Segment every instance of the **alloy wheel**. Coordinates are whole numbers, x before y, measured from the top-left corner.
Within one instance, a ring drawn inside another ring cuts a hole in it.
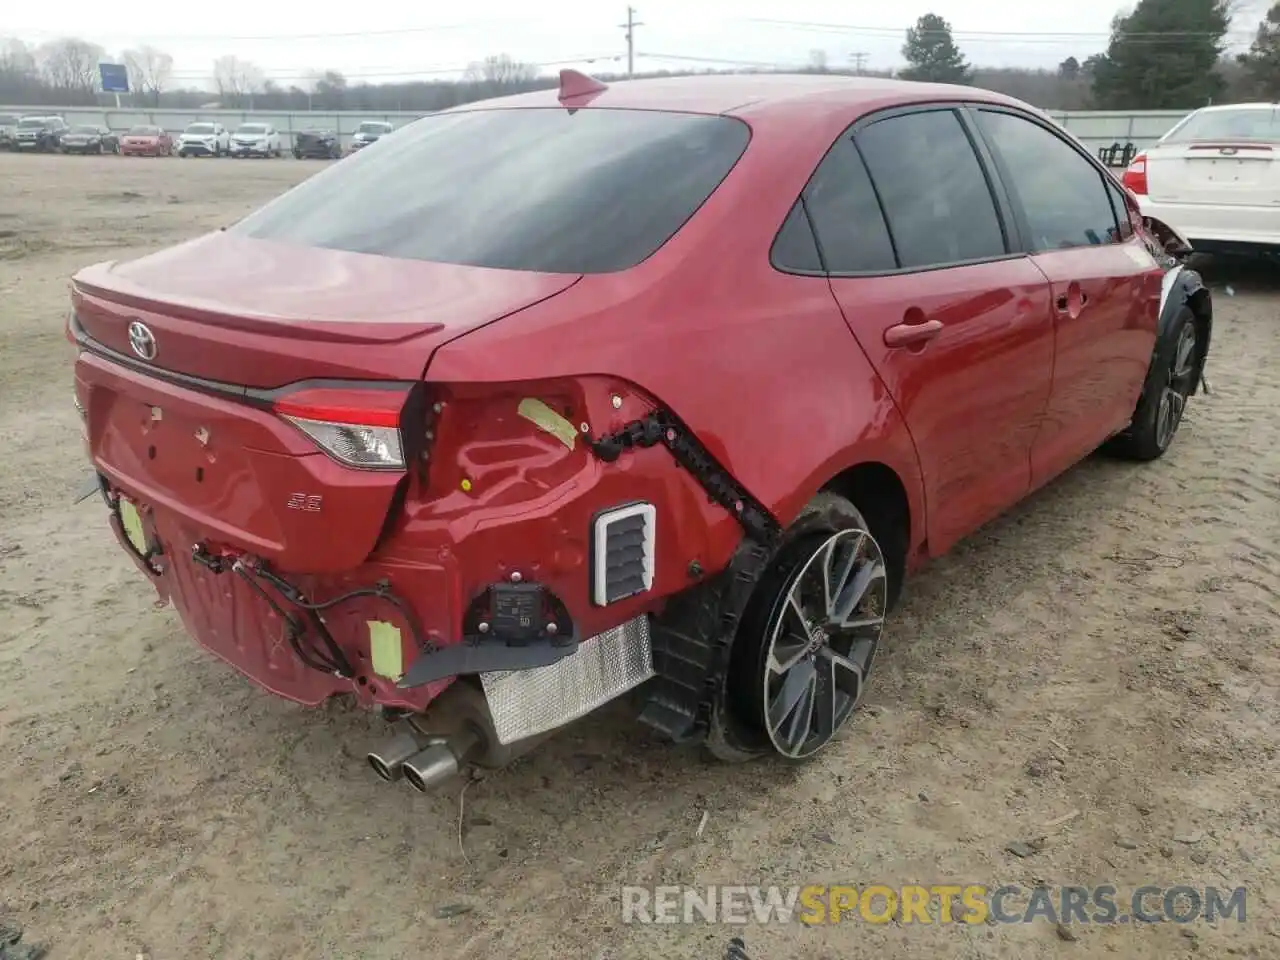
[[[1159,448],[1164,449],[1170,444],[1180,424],[1188,398],[1193,389],[1196,370],[1196,333],[1194,325],[1188,322],[1183,326],[1173,353],[1166,382],[1162,391],[1156,418],[1156,441]]]
[[[788,759],[806,759],[830,742],[861,701],[881,637],[887,598],[887,571],[880,547],[866,530],[850,529],[834,533],[817,547],[789,579],[767,625],[768,644],[763,669],[763,713],[765,730],[774,749]]]

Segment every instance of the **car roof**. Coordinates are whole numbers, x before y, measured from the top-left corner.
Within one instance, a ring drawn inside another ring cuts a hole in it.
[[[1280,109],[1280,103],[1264,102],[1249,102],[1245,103],[1219,104],[1206,106],[1193,111],[1197,113],[1220,112],[1246,110],[1273,110]]]
[[[976,100],[1040,111],[1019,100],[987,90],[959,85],[927,83],[895,79],[824,74],[788,74],[773,73],[651,78],[610,82],[602,92],[577,99],[586,107],[663,110],[743,116],[804,112],[823,114],[835,111],[862,112],[895,104],[935,100]],[[563,107],[554,88],[460,105],[441,112],[518,107]]]

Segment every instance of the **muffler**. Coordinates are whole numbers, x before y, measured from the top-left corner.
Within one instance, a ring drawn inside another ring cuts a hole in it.
[[[467,726],[450,736],[423,749],[403,761],[400,767],[404,779],[415,789],[424,793],[456,776],[483,743],[479,733]]]

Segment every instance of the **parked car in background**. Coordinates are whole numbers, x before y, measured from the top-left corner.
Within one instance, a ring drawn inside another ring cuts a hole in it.
[[[66,332],[76,344],[75,398],[106,519],[122,550],[200,643],[273,694],[314,706],[335,695],[386,708],[400,729],[367,759],[379,776],[425,790],[469,764],[501,765],[551,731],[634,689],[642,721],[680,741],[700,739],[720,759],[808,759],[831,742],[863,701],[904,578],[1098,449],[1149,462],[1168,451],[1201,380],[1213,324],[1211,294],[1196,273],[1159,249],[1133,198],[1096,158],[1028,103],[975,87],[824,75],[691,77],[607,84],[566,69],[560,87],[434,113],[395,132],[395,144],[334,165],[230,225],[160,252],[85,268],[72,279]],[[708,364],[709,348],[736,359]]]
[[[350,149],[354,152],[376,141],[381,137],[391,133],[394,129],[391,123],[379,121],[367,121],[361,123],[352,137]]]
[[[264,123],[245,123],[238,127],[231,137],[230,153],[234,157],[281,157],[283,152],[281,135],[272,125]]]
[[[224,126],[215,122],[196,122],[189,125],[180,136],[177,144],[178,154],[182,158],[189,156],[207,156],[220,157],[230,153],[230,135]]]
[[[20,116],[12,114],[0,114],[0,149],[16,149],[15,139]]]
[[[120,139],[120,152],[127,156],[171,156],[174,151],[174,144],[171,135],[161,127],[153,125],[136,125],[128,130]]]
[[[94,154],[119,153],[119,137],[104,125],[87,125],[83,124],[70,127],[61,137],[60,146],[64,153]]]
[[[295,159],[312,158],[335,159],[342,157],[342,150],[339,136],[335,130],[318,128],[295,133],[292,151]]]
[[[64,119],[59,116],[27,116],[20,119],[16,127],[15,143],[18,150],[30,150],[39,152],[54,151],[59,148],[61,138],[68,128]]]
[[[1193,250],[1214,253],[1237,253],[1280,257],[1280,112],[1273,103],[1245,103],[1201,108],[1188,115],[1155,143],[1137,154],[1122,176],[1123,184],[1136,195],[1143,214],[1160,220],[1186,238]]]

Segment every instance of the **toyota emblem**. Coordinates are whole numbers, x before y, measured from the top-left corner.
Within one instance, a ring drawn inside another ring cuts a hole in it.
[[[128,325],[128,337],[131,348],[140,358],[149,361],[155,358],[158,351],[156,339],[148,327],[140,321],[135,320]]]

